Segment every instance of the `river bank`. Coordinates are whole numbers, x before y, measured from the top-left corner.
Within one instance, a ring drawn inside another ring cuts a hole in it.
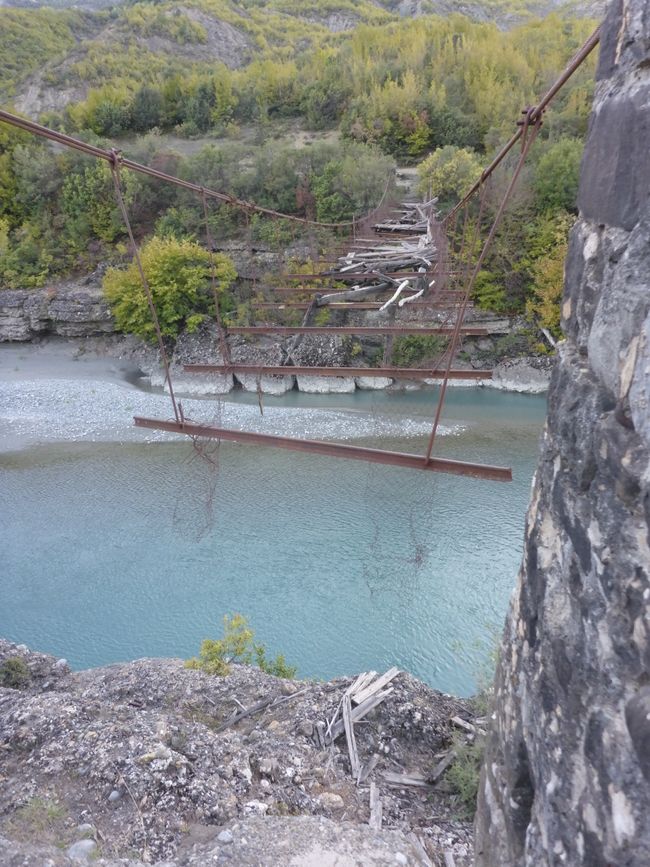
[[[186,669],[180,659],[148,659],[87,671],[72,672],[67,662],[0,639],[0,747],[3,751],[3,784],[0,790],[0,861],[4,864],[62,867],[81,863],[143,867],[144,862],[176,867],[211,863],[273,867],[278,864],[315,865],[362,863],[375,866],[443,864],[446,852],[461,867],[472,863],[472,829],[457,795],[444,778],[439,757],[448,755],[454,735],[474,739],[451,718],[463,721],[469,732],[475,731],[476,711],[470,702],[437,692],[403,672],[394,675],[380,704],[355,725],[355,755],[363,773],[355,773],[344,733],[328,739],[327,727],[356,678],[350,677],[324,682],[281,680],[250,666],[234,665],[225,678]],[[239,722],[232,715],[250,709]]]
[[[91,353],[134,362],[150,377],[152,385],[162,385],[163,377],[157,354],[141,341],[115,333],[113,319],[95,274],[83,280],[45,289],[0,291],[0,345],[37,345],[63,339],[70,341],[71,354]],[[394,380],[390,378],[340,375],[335,377],[223,375],[201,376],[183,374],[182,365],[189,363],[220,363],[221,357],[213,323],[206,323],[194,334],[182,334],[173,352],[173,371],[182,391],[188,394],[225,394],[236,388],[275,396],[295,388],[306,393],[350,393],[358,389],[416,389],[436,384],[436,380]],[[503,356],[499,347],[504,336],[516,339],[523,325],[518,321],[473,310],[467,320],[486,328],[489,334],[480,338],[466,338],[454,362],[454,368],[473,370],[493,368],[493,377],[474,381],[454,380],[450,384],[456,387],[477,385],[522,393],[540,393],[547,390],[554,359],[544,356]],[[294,363],[309,365],[364,366],[363,356],[356,355],[362,345],[335,336],[302,337],[299,342],[270,338],[254,340],[229,337],[233,361],[245,364],[285,364],[290,344]],[[377,314],[367,314],[358,324],[374,324],[367,319]]]

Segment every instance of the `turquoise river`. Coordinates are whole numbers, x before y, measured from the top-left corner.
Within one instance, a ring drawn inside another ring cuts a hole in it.
[[[242,612],[249,618],[258,638],[299,667],[298,676],[323,678],[398,665],[443,691],[470,695],[484,672],[514,584],[521,555],[525,514],[545,410],[545,398],[474,388],[451,389],[437,454],[513,466],[514,482],[505,484],[223,443],[205,462],[186,441],[75,435],[75,442],[35,436],[49,418],[34,409],[46,404],[52,389],[35,398],[35,382],[4,383],[6,406],[16,404],[18,394],[29,396],[29,408],[4,413],[5,448],[0,455],[0,635],[65,658],[77,669],[145,656],[191,656],[205,637],[218,637],[224,613]],[[432,392],[412,392],[313,396],[294,393],[266,400],[265,417],[287,410],[285,433],[313,435],[322,418],[322,436],[328,437],[328,420],[339,419],[335,438],[347,437],[381,447],[423,451],[423,427],[399,427],[404,420],[426,421],[431,416]],[[260,415],[254,396],[240,394],[221,405]],[[135,406],[138,394],[151,398],[131,382],[112,383]],[[32,436],[21,439],[31,423]]]

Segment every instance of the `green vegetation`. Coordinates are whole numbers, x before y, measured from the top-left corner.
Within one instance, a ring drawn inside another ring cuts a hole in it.
[[[447,338],[434,335],[422,335],[412,334],[396,339],[393,346],[392,361],[395,366],[416,367],[436,359],[445,351],[448,342]]]
[[[209,292],[210,254],[195,242],[154,236],[140,250],[142,267],[152,293],[163,337],[176,338],[182,329],[195,330],[210,309],[214,312],[214,302]],[[103,281],[104,292],[110,303],[119,330],[138,335],[152,342],[156,339],[156,332],[138,267],[134,260],[125,270],[114,268],[108,270]],[[217,289],[220,294],[226,292],[236,278],[236,272],[232,260],[221,254],[214,254]]]
[[[287,664],[283,655],[279,654],[273,659],[268,658],[265,646],[254,641],[254,634],[248,625],[247,619],[238,613],[230,617],[224,616],[224,638],[215,640],[207,639],[202,642],[199,655],[185,662],[187,668],[201,670],[209,674],[225,676],[230,672],[230,663],[255,664],[263,671],[280,678],[291,679],[295,676],[297,669]]]
[[[463,734],[459,733],[454,735],[452,742],[452,748],[456,754],[455,760],[446,772],[444,779],[458,797],[461,803],[467,818],[473,818],[476,808],[481,769],[485,750],[485,740],[483,736],[477,734],[474,741],[470,743]]]
[[[553,15],[541,21],[530,18],[528,0],[480,0],[498,17],[525,22],[506,30],[457,15],[397,18],[392,0],[382,9],[368,0],[191,0],[182,7],[165,1],[131,3],[102,12],[0,9],[0,39],[9,48],[0,59],[0,100],[24,93],[28,76],[37,73],[59,107],[41,118],[51,125],[100,144],[129,136],[122,146],[129,155],[192,180],[281,211],[331,222],[346,221],[375,207],[390,181],[395,160],[419,165],[422,193],[437,195],[444,210],[458,200],[511,131],[522,107],[535,101],[594,27],[594,22]],[[58,275],[91,270],[99,261],[119,262],[125,233],[114,203],[109,172],[76,154],[54,152],[47,146],[2,126],[0,140],[0,287],[35,287]],[[556,334],[559,275],[576,194],[580,156],[592,94],[594,58],[576,72],[548,112],[515,197],[477,282],[474,299],[478,306],[508,314],[521,313]],[[200,205],[192,194],[124,173],[125,195],[137,237],[203,242],[205,235]],[[239,237],[283,251],[297,239],[297,226],[255,216],[251,221],[228,205],[211,205],[210,226],[214,238]],[[290,131],[316,130],[339,135],[340,142],[291,148],[274,140]],[[485,230],[494,214],[515,155],[495,174],[482,217]],[[159,133],[212,142],[190,156],[175,154]],[[403,344],[396,352],[416,363],[436,351]],[[223,296],[224,314],[238,319],[243,299]],[[356,26],[339,33],[328,30],[331,15]],[[63,104],[59,94],[78,94],[80,101]],[[174,334],[183,311],[169,326]],[[470,228],[479,216],[470,208]]]
[[[27,686],[31,680],[31,672],[25,660],[21,657],[7,657],[0,665],[0,686],[15,689],[21,689]]]

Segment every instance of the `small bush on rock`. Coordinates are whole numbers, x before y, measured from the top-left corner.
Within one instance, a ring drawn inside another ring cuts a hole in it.
[[[0,666],[0,686],[15,689],[21,689],[27,686],[31,680],[31,673],[27,664],[23,658],[19,657],[8,657]]]
[[[263,671],[280,678],[291,679],[295,676],[297,669],[287,664],[283,655],[279,654],[273,659],[268,659],[265,646],[254,641],[254,633],[249,627],[247,619],[240,614],[235,614],[231,617],[224,616],[224,637],[218,640],[206,639],[202,642],[199,655],[185,662],[187,668],[201,670],[209,674],[224,676],[230,672],[230,663],[255,664]]]

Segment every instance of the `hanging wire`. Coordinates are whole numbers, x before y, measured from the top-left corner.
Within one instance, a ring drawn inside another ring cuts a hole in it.
[[[112,153],[113,158],[110,166],[113,179],[116,197],[133,251],[133,258],[136,263],[147,300],[152,319],[156,332],[159,350],[165,373],[165,380],[167,384],[175,418],[178,423],[183,423],[182,410],[175,397],[170,370],[170,366],[158,316],[151,289],[144,271],[138,247],[135,240],[123,195],[120,176],[121,154],[113,148]]]

